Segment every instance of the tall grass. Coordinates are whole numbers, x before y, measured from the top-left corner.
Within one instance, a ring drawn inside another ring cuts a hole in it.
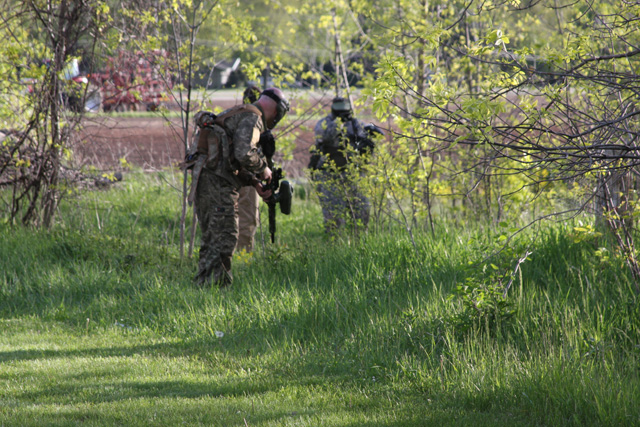
[[[154,175],[131,175],[108,191],[87,192],[68,199],[61,207],[59,225],[49,232],[3,227],[0,239],[0,425],[72,424],[105,425],[119,424],[298,425],[622,425],[640,425],[640,309],[629,277],[621,265],[595,257],[596,245],[572,240],[570,224],[545,226],[505,299],[515,314],[474,315],[464,309],[470,297],[457,291],[470,278],[492,287],[491,276],[481,273],[499,261],[485,258],[495,244],[493,233],[470,225],[464,228],[441,223],[434,234],[415,235],[418,252],[402,229],[330,239],[323,234],[319,208],[313,199],[295,199],[292,216],[278,216],[278,245],[260,244],[253,255],[239,254],[234,261],[234,284],[228,291],[202,290],[191,284],[197,261],[178,257],[179,177],[165,173]],[[515,244],[515,253],[524,248],[525,242]],[[264,242],[268,241],[264,211]]]

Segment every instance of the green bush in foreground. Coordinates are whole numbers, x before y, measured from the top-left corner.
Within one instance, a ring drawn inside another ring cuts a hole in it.
[[[598,261],[596,246],[573,240],[570,227],[546,227],[518,274],[512,275],[515,260],[525,251],[517,241],[500,256],[485,260],[497,239],[484,230],[441,224],[434,235],[419,234],[415,247],[400,230],[331,240],[323,235],[319,207],[311,200],[296,199],[291,217],[278,216],[278,246],[261,245],[253,255],[239,254],[234,263],[235,283],[229,291],[201,290],[191,284],[197,261],[178,257],[179,194],[165,190],[176,186],[172,174],[128,178],[112,190],[87,193],[61,206],[61,223],[50,232],[4,227],[0,236],[0,425],[216,425],[283,426],[540,425],[640,425],[640,345],[640,310],[627,272],[613,261]],[[513,279],[505,297],[503,284]]]

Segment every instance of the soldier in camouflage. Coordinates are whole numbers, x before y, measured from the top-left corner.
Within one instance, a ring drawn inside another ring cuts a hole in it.
[[[309,167],[313,170],[312,177],[316,183],[324,219],[325,231],[330,234],[348,224],[354,227],[368,227],[370,204],[367,197],[359,190],[357,182],[362,174],[358,167],[366,156],[371,154],[373,150],[373,142],[361,122],[353,117],[350,102],[343,98],[337,97],[332,100],[331,114],[320,120],[314,128],[315,142]]]
[[[223,123],[224,127],[216,126],[212,128],[205,166],[199,171],[195,191],[196,212],[201,229],[202,239],[196,283],[202,286],[209,286],[212,281],[222,287],[230,285],[232,281],[231,261],[238,238],[238,229],[237,206],[240,188],[247,185],[254,186],[261,198],[268,199],[272,193],[263,189],[262,181],[270,182],[272,174],[266,159],[259,146],[260,136],[266,129],[271,129],[279,122],[289,109],[289,105],[282,91],[276,88],[269,88],[264,91],[255,103],[241,108],[237,106],[218,115],[215,124]],[[206,127],[212,124],[212,114],[201,112],[195,116],[197,126]]]

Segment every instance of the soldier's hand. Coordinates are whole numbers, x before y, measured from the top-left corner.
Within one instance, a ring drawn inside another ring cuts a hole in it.
[[[200,111],[194,116],[194,120],[197,125],[201,127],[211,126],[214,122],[215,118],[211,113],[204,111]]]
[[[260,175],[260,179],[267,182],[270,182],[272,177],[272,172],[270,168],[268,167],[266,167],[262,173]]]
[[[261,183],[259,183],[255,185],[255,187],[259,196],[265,201],[269,199],[272,195],[272,190],[268,189],[265,189],[264,185]]]

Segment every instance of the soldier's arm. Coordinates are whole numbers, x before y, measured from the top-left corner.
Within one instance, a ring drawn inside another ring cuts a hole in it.
[[[252,113],[243,114],[238,123],[233,138],[234,155],[236,159],[245,171],[261,176],[267,167],[267,162],[266,158],[259,148],[258,145],[262,128],[262,121],[258,116]]]
[[[314,133],[315,139],[317,144],[321,143],[326,129],[326,118],[317,122],[314,128]]]
[[[339,136],[339,132],[337,120],[331,120],[326,117],[321,126],[321,136],[322,144],[327,147],[334,145]]]

